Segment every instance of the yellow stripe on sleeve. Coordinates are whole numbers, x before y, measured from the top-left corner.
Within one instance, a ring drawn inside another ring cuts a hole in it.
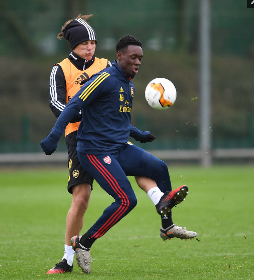
[[[110,74],[105,72],[104,72],[99,76],[86,88],[85,89],[80,95],[79,98],[81,98],[84,102],[85,100],[91,93],[95,88],[99,86],[99,84],[103,82],[106,78],[110,76]]]

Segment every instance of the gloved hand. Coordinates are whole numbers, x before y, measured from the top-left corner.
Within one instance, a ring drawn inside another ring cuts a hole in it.
[[[143,139],[139,141],[142,143],[151,142],[156,139],[156,136],[150,133],[150,131],[144,131],[143,134],[144,132]]]
[[[45,139],[41,141],[40,145],[42,149],[45,153],[46,155],[50,155],[56,150],[57,146],[57,142],[53,136],[52,134],[49,134]]]
[[[131,133],[131,137],[133,137],[136,141],[140,141],[141,143],[152,142],[155,138],[156,140],[156,136],[155,136],[149,131],[140,131],[136,129],[136,130]]]

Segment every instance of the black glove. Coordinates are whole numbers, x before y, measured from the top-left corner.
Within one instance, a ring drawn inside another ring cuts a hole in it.
[[[155,136],[149,131],[142,131],[131,125],[130,126],[130,136],[133,137],[136,141],[140,141],[141,143],[152,142],[155,138],[156,140],[156,136]]]
[[[149,131],[141,131],[137,129],[136,130],[131,132],[131,137],[132,137],[137,141],[142,142],[140,143],[152,142],[155,138],[156,140],[156,136],[155,136]]]
[[[46,155],[50,155],[55,151],[57,147],[57,143],[51,134],[49,134],[45,139],[41,141],[40,145],[43,150],[44,151]]]
[[[141,140],[139,141],[142,143],[151,142],[156,139],[156,136],[152,134],[148,131],[148,134],[144,135],[144,138]]]

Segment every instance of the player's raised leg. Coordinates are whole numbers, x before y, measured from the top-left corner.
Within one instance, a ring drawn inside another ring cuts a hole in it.
[[[170,177],[168,172],[168,168],[165,162],[161,161],[142,149],[134,145],[128,145],[127,143],[125,150],[126,154],[122,158],[121,163],[127,175],[134,175],[140,188],[144,190],[155,205],[158,214],[161,216],[162,226],[160,230],[160,235],[163,240],[170,239],[174,237],[188,239],[197,236],[197,232],[188,231],[183,227],[179,227],[174,224],[172,218],[172,208],[182,202],[186,197],[188,193],[188,187],[184,185],[172,191]],[[138,155],[139,161],[134,163],[130,160],[132,152],[133,154]],[[139,165],[139,169],[134,165]]]

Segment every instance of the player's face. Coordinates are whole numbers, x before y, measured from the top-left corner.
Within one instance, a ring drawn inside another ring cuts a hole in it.
[[[139,66],[141,65],[141,61],[143,57],[143,52],[141,47],[132,45],[129,45],[128,47],[124,49],[117,52],[117,63],[119,67],[123,70],[126,75],[133,77],[137,74],[139,70]]]
[[[78,55],[84,59],[87,60],[91,60],[95,52],[96,46],[96,41],[92,40],[91,40],[80,43],[77,47],[76,45],[76,47],[73,51]]]

